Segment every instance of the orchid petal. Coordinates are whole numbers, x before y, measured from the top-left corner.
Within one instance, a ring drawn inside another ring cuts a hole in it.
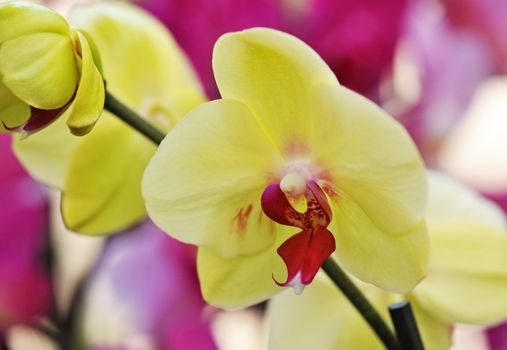
[[[17,38],[23,35],[38,33],[42,32],[49,33],[54,33],[64,35],[68,35],[69,29],[67,22],[61,15],[43,6],[27,2],[16,1],[0,4],[0,43]]]
[[[91,133],[85,137],[73,155],[68,168],[66,180],[64,185],[61,205],[63,218],[68,228],[79,233],[90,234],[104,234],[113,233],[140,221],[146,214],[141,194],[140,184],[144,170],[156,148],[154,144],[106,111],[104,115]]]
[[[264,28],[255,28],[245,31],[227,34],[221,37],[215,45],[213,56],[213,67],[218,87],[223,98],[234,99],[241,101],[250,107],[280,149],[290,150],[295,140],[303,139],[311,133],[313,127],[310,108],[310,87],[316,83],[337,83],[335,76],[320,57],[308,46],[294,37],[284,33]]]
[[[425,349],[432,350],[448,350],[451,348],[452,332],[452,325],[439,319],[433,314],[420,307],[416,299],[409,295],[409,298],[414,315]]]
[[[326,276],[318,274],[313,283],[307,286],[302,294],[297,296],[290,292],[285,291],[273,297],[269,303],[267,315],[270,333],[269,342],[269,349],[276,350],[292,350],[315,349],[323,350],[344,349],[365,349],[380,350],[384,348],[376,336],[361,316]],[[366,293],[367,297],[374,305],[384,318],[388,317],[387,312],[387,305],[393,299],[390,295],[375,288],[363,289]]]
[[[29,136],[28,138],[21,140],[19,136],[14,139],[13,147],[17,157],[28,171],[31,176],[46,184],[59,189],[63,188],[67,171],[74,152],[83,139],[74,136],[70,134],[64,118],[58,118],[56,121],[44,129]]]
[[[15,128],[22,125],[28,121],[30,114],[30,106],[23,102],[14,95],[10,91],[0,80],[0,132],[8,132],[7,128]]]
[[[372,102],[345,87],[320,84],[315,86],[313,90],[314,102],[313,117],[316,121],[315,131],[313,137],[315,163],[321,165],[321,172],[329,176],[328,184],[336,195],[334,199],[338,202],[342,201],[341,192],[347,193],[348,199],[354,201],[354,205],[361,209],[379,234],[400,237],[411,231],[423,220],[427,193],[426,171],[415,146],[402,126]]]
[[[80,50],[80,56],[75,58],[80,63],[80,76],[79,85],[73,101],[68,110],[67,124],[74,135],[82,135],[87,133],[92,129],[102,112],[104,105],[105,91],[103,79],[95,64],[91,49],[88,41],[82,33],[75,32],[74,39]]]
[[[73,97],[76,87],[78,78],[75,64],[74,51],[70,37],[52,33],[37,33],[22,36],[5,42],[0,46],[0,75],[4,84],[19,98],[28,104],[37,108],[49,110],[64,106]]]
[[[479,223],[486,223],[492,228],[504,231],[507,227],[507,221],[503,212],[500,208],[493,203],[484,199],[477,193],[454,180],[448,176],[435,171],[429,171],[429,181],[430,185],[429,189],[428,206],[426,217],[429,223],[449,222],[451,220],[462,220],[473,221]]]
[[[198,80],[185,56],[165,27],[152,17],[136,8],[127,4],[115,3],[100,3],[89,6],[78,7],[71,13],[70,22],[76,29],[81,30],[91,37],[99,50],[108,90],[116,97],[131,107],[142,112],[149,112],[155,107],[164,105],[164,119],[168,119],[160,125],[165,127],[166,131],[187,112],[196,105],[205,100],[204,94]]]
[[[264,250],[256,254],[240,256],[233,258],[225,258],[218,251],[203,246],[199,247],[197,260],[199,277],[201,289],[204,298],[209,304],[223,308],[237,308],[256,304],[267,299],[276,293],[282,290],[272,279],[272,274],[283,279],[287,274],[282,260],[276,253],[276,249],[283,241],[287,234],[282,234],[278,240]],[[291,228],[283,228],[285,233],[290,232]]]
[[[492,324],[505,318],[507,314],[507,262],[507,234],[505,230],[499,231],[485,224],[481,224],[464,219],[460,221],[441,223],[431,223],[430,227],[432,251],[428,277],[412,292],[419,303],[426,311],[437,315],[439,319],[452,323]]]
[[[335,234],[336,244],[336,250],[335,254],[342,266],[355,276],[366,282],[372,283],[379,287],[392,292],[405,293],[411,290],[425,277],[428,263],[429,244],[426,226],[423,221],[402,236],[386,235],[355,202],[345,193],[341,193],[339,200],[331,202],[336,220],[331,223],[329,230]]]
[[[218,100],[201,105],[188,114],[185,119],[181,120],[165,138],[146,170],[143,182],[143,193],[149,215],[159,227],[178,239],[190,243],[212,247],[226,257],[254,253],[271,245],[275,238],[277,227],[262,211],[260,202],[262,192],[268,183],[270,175],[267,171],[283,162],[248,108],[242,103],[231,100]]]
[[[504,318],[507,314],[507,303],[505,297],[507,293],[507,234],[505,218],[498,207],[443,174],[430,172],[430,189],[428,217],[428,225],[431,241],[431,258],[428,277],[414,290],[413,294],[420,306],[440,319],[449,323],[469,323],[490,324]]]
[[[82,48],[77,53],[78,67],[82,67],[80,84],[74,103],[66,113],[70,115],[69,124],[78,133],[86,131],[96,118],[102,102],[103,84],[99,71],[100,66],[96,52],[99,52],[108,89],[113,95],[148,119],[168,131],[176,121],[204,98],[198,82],[180,50],[165,28],[151,17],[129,5],[117,4],[99,4],[75,9],[72,14],[73,23],[81,29],[73,35]],[[65,191],[63,205],[67,225],[90,234],[108,234],[141,220],[145,215],[144,202],[140,195],[140,181],[144,168],[154,149],[150,142],[120,122],[105,121],[97,124],[97,135],[103,135],[101,140],[93,132],[84,138],[73,137],[59,120],[47,129],[16,143],[16,152],[32,175]],[[103,147],[112,147],[116,158],[108,164],[107,155],[111,150]],[[125,157],[130,157],[139,164],[126,164]],[[97,189],[104,189],[94,201],[90,194],[97,194]],[[104,113],[104,119],[116,118]],[[87,120],[77,120],[85,113]],[[91,191],[87,194],[82,191],[86,188]],[[83,164],[88,164],[89,168],[83,169]],[[90,65],[99,65],[96,70]],[[122,217],[119,210],[125,210]]]
[[[298,297],[289,292],[283,292],[273,297],[269,302],[267,315],[270,333],[270,341],[269,348],[275,350],[294,350],[316,348],[324,350],[343,349],[385,349],[376,335],[357,311],[336,287],[327,276],[319,274],[311,285],[307,286],[303,294]],[[449,325],[433,318],[418,306],[416,302],[411,300],[415,317],[426,349],[437,350],[446,350],[450,348],[451,329]],[[375,308],[388,323],[389,318],[387,311],[388,305],[399,300],[400,296],[387,293],[372,286],[365,285],[357,282],[361,290]]]

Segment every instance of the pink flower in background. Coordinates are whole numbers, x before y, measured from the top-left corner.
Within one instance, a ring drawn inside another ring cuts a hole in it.
[[[487,331],[487,335],[489,343],[490,348],[493,350],[507,350],[507,322],[502,324],[491,328]]]
[[[48,240],[48,209],[45,195],[41,187],[28,176],[15,158],[11,150],[11,138],[7,135],[0,135],[0,158],[2,162],[0,173],[0,194],[1,202],[0,219],[1,223],[0,228],[0,334],[7,328],[16,323],[35,323],[39,317],[50,312],[52,305],[52,291],[49,273],[44,265],[43,254],[47,248]]]
[[[157,17],[166,25],[192,61],[203,83],[210,98],[218,98],[218,92],[214,81],[211,62],[213,46],[218,38],[226,32],[236,31],[257,26],[263,26],[275,28],[281,28],[282,23],[279,0],[137,0],[136,2]]]
[[[456,29],[450,24],[438,4],[426,2],[415,2],[408,8],[406,23],[401,41],[405,56],[417,71],[418,81],[412,81],[419,94],[408,110],[402,113],[400,120],[408,129],[429,165],[433,163],[433,157],[441,142],[455,124],[464,114],[479,83],[494,73],[494,61],[490,50],[481,38],[473,32]],[[400,88],[406,90],[414,88],[414,85]]]
[[[498,65],[504,69],[507,69],[507,42],[505,39],[507,36],[507,27],[505,23],[507,16],[507,2],[504,0],[443,0],[442,2],[447,10],[446,13],[454,25],[470,30],[476,31],[491,47],[496,56]]]
[[[83,338],[94,349],[108,349],[114,350],[135,348],[132,344],[148,344],[154,348],[162,350],[177,349],[216,349],[209,327],[211,309],[205,305],[200,294],[195,265],[195,251],[190,247],[179,243],[157,229],[150,223],[146,223],[123,234],[114,237],[108,241],[103,255],[86,291],[81,324],[81,331]]]
[[[213,79],[211,61],[213,45],[223,33],[261,26],[284,30],[303,39],[321,55],[338,77],[341,83],[361,93],[376,97],[381,76],[390,69],[396,44],[400,31],[407,0],[392,0],[381,2],[373,0],[362,1],[348,0],[298,0],[303,4],[297,11],[286,0],[137,0],[137,3],[159,18],[170,30],[192,61],[205,85],[210,99],[219,96]]]
[[[391,0],[387,1],[365,0],[361,1],[353,0],[312,0],[308,5],[306,17],[301,19],[298,27],[293,28],[293,33],[299,36],[318,52],[335,73],[342,84],[356,91],[374,98],[376,97],[379,83],[383,73],[388,72],[391,66],[397,41],[400,36],[407,0]]]

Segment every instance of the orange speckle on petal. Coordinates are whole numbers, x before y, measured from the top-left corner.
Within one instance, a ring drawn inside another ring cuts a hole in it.
[[[233,220],[233,226],[237,234],[243,235],[245,232],[248,225],[248,221],[253,209],[252,204],[250,204],[245,208],[240,208]]]

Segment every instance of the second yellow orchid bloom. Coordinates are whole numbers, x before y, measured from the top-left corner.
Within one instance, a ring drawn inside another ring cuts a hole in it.
[[[212,304],[225,307],[245,306],[265,299],[280,289],[272,279],[282,286],[290,285],[299,291],[312,280],[323,262],[335,249],[341,265],[361,279],[393,291],[407,292],[425,276],[428,251],[427,236],[423,216],[426,194],[426,177],[422,162],[413,143],[399,124],[377,106],[363,97],[339,85],[333,73],[316,53],[301,41],[287,34],[269,29],[258,28],[224,35],[214,48],[213,68],[222,99],[204,104],[190,112],[163,141],[147,169],[143,181],[143,191],[150,217],[163,229],[176,238],[199,246],[198,267],[204,298]]]
[[[93,44],[83,32],[70,29],[65,19],[58,14],[42,6],[26,2],[14,1],[0,4],[0,132],[9,132],[16,131],[26,136],[46,127],[62,115],[67,120],[67,124],[73,134],[82,135],[90,131],[100,116],[104,105],[104,83],[99,70],[101,60],[93,48]]]
[[[68,228],[79,233],[98,235],[114,233],[140,221],[146,217],[146,212],[140,186],[142,175],[146,165],[156,149],[156,145],[105,110],[93,131],[81,139],[69,135],[62,120],[58,120],[46,129],[23,140],[15,140],[15,151],[31,174],[43,182],[62,190],[62,211],[64,220]],[[120,100],[166,132],[170,130],[186,112],[206,99],[191,67],[172,37],[163,26],[151,16],[130,5],[118,3],[108,3],[76,8],[72,13],[70,21],[72,25],[92,38],[101,57],[108,91]]]

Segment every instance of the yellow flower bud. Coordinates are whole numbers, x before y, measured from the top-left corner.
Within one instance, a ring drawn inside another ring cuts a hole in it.
[[[62,115],[66,114],[68,126],[73,134],[82,135],[90,131],[100,115],[104,104],[104,82],[97,66],[98,59],[96,51],[92,50],[89,40],[83,33],[70,29],[65,19],[58,14],[42,6],[30,3],[14,1],[0,4],[0,121],[0,132],[18,131],[23,135],[28,135],[45,127]]]

